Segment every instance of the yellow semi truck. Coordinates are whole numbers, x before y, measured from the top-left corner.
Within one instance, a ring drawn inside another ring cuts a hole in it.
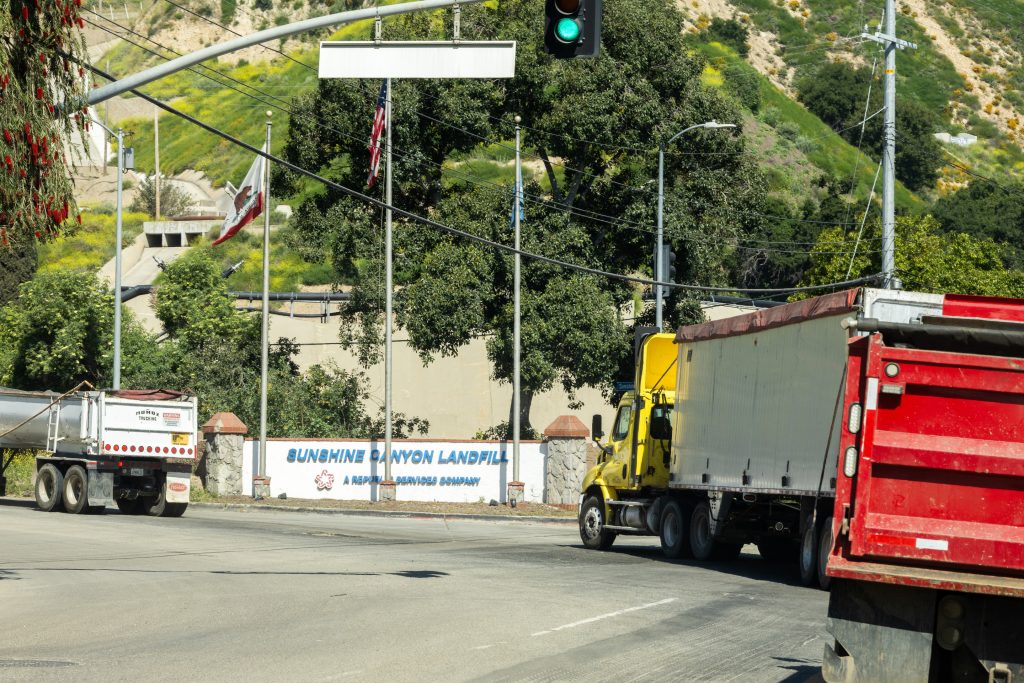
[[[639,332],[635,345],[635,376],[619,403],[597,463],[585,476],[580,497],[579,528],[585,547],[608,550],[618,535],[657,535],[666,556],[703,560],[736,557],[744,544],[753,543],[767,560],[798,563],[802,582],[828,587],[825,566],[831,539],[847,349],[855,328],[845,323],[869,317],[907,325],[942,310],[936,295],[864,288],[759,310],[745,315],[683,327],[673,333]],[[592,431],[596,440],[604,436],[600,416],[594,416]]]

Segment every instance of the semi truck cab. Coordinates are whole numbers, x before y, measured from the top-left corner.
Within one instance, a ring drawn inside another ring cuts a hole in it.
[[[620,400],[605,445],[599,442],[605,436],[600,415],[594,415],[591,433],[602,449],[597,464],[588,471],[584,480],[580,502],[581,537],[587,547],[607,549],[619,532],[658,533],[656,511],[653,517],[649,504],[654,493],[668,487],[669,474],[672,414],[675,396],[677,347],[674,343],[674,333],[654,333],[639,337],[636,346],[636,370],[634,379]]]

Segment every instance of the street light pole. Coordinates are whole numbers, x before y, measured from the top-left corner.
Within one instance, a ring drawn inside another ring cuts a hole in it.
[[[118,161],[116,201],[115,260],[115,271],[114,292],[115,300],[114,323],[113,375],[112,386],[114,390],[120,390],[121,368],[121,333],[122,301],[121,282],[122,278],[123,202],[124,146],[124,129],[118,128],[116,133],[118,144]]]
[[[123,177],[125,170],[124,130],[120,127],[115,131],[96,119],[92,119],[109,134],[117,138],[118,147],[116,189],[115,250],[114,295],[115,302],[113,340],[112,377],[112,387],[115,391],[120,389],[121,368],[121,341],[122,295],[121,291],[122,273],[123,205]]]
[[[655,280],[659,284],[655,284],[656,326],[660,332],[663,326],[663,295],[661,282],[664,282],[664,260],[662,256],[663,250],[664,232],[664,155],[666,147],[682,135],[694,129],[703,128],[707,129],[734,128],[736,124],[720,123],[713,120],[687,127],[659,145],[658,184],[657,227],[657,241],[655,249]]]

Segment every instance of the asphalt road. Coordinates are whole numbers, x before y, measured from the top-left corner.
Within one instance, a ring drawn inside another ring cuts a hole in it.
[[[583,550],[574,527],[554,524],[442,520],[191,509],[180,520],[122,516],[113,510],[98,517],[39,512],[19,503],[0,500],[0,680],[204,680],[571,681],[818,681],[827,594],[795,585],[788,572],[746,553],[738,561],[709,566],[664,561],[651,539],[619,540],[611,553]]]

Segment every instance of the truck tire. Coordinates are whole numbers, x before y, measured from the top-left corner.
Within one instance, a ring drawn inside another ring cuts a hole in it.
[[[706,501],[701,501],[694,509],[691,516],[689,532],[689,540],[693,557],[698,560],[704,561],[714,558],[716,543],[711,532],[711,513],[710,504]]]
[[[692,554],[689,537],[690,517],[690,509],[676,500],[670,500],[665,505],[661,513],[660,541],[663,554],[670,559],[691,558]]]
[[[142,508],[145,513],[151,516],[160,517],[181,517],[187,508],[188,503],[170,503],[166,502],[165,493],[166,481],[159,491],[158,495],[154,498],[143,499]]]
[[[143,501],[143,511],[150,516],[159,517],[181,517],[187,508],[187,503],[167,503],[162,491],[157,497]]]
[[[604,529],[606,519],[604,502],[600,496],[592,495],[586,499],[581,509],[579,519],[580,536],[584,546],[589,549],[598,550],[606,550],[610,549],[616,537],[615,533]]]
[[[829,591],[831,579],[826,573],[827,561],[831,551],[833,543],[833,517],[830,516],[825,518],[820,532],[817,557],[817,584],[823,590]]]
[[[799,571],[801,584],[805,586],[813,586],[817,580],[818,570],[818,553],[819,529],[812,522],[814,515],[809,515],[805,518],[804,529],[801,539],[799,561]]]
[[[63,484],[63,502],[64,510],[71,514],[79,514],[85,512],[88,506],[88,484],[86,471],[80,465],[73,465],[65,472]]]
[[[35,498],[37,506],[43,511],[49,512],[53,510],[61,503],[63,492],[63,476],[59,469],[50,462],[42,466],[37,473],[35,487]]]

